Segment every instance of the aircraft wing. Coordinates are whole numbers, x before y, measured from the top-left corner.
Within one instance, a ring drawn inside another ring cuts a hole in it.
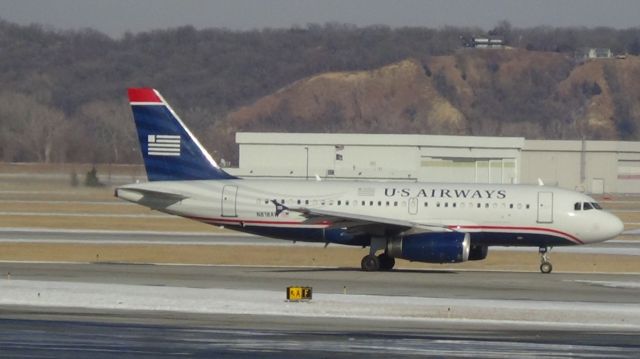
[[[411,229],[419,229],[438,232],[451,231],[447,226],[437,223],[427,223],[405,220],[374,216],[320,209],[300,208],[285,208],[291,212],[297,212],[303,214],[307,219],[307,223],[331,223],[329,227],[336,228],[347,228],[351,230],[365,230],[375,228],[375,232],[382,231],[386,234],[393,233],[397,233]]]

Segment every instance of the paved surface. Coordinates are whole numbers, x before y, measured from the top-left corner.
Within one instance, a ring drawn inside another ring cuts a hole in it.
[[[0,229],[0,242],[31,243],[83,243],[106,244],[186,244],[209,245],[231,244],[236,245],[254,245],[287,246],[292,245],[291,241],[287,241],[232,232],[231,233],[201,232],[192,233],[186,232],[120,231],[94,230],[68,230],[13,228]],[[552,252],[562,252],[594,254],[635,255],[640,256],[640,238],[633,235],[634,239],[614,240],[591,245],[562,247],[555,247]],[[515,250],[536,251],[530,247],[518,248],[492,247],[492,250]],[[297,246],[308,244],[302,242],[297,242]],[[313,245],[318,246],[315,242]]]
[[[279,329],[283,324],[258,317],[236,318],[213,316],[190,318],[168,318],[151,320],[141,313],[127,313],[127,317],[111,313],[65,313],[64,317],[54,313],[14,310],[20,314],[7,315],[0,311],[0,346],[4,358],[18,357],[65,358],[89,357],[93,358],[122,357],[146,358],[181,357],[212,358],[352,358],[356,357],[379,358],[451,357],[496,358],[564,358],[568,357],[635,358],[640,348],[638,337],[633,333],[548,331],[542,330],[465,329],[457,328],[394,328],[393,323],[386,323],[388,330],[367,330],[368,323],[357,323],[334,320],[330,323],[319,322]]]
[[[247,358],[252,357],[373,357],[410,357],[418,355],[430,357],[588,357],[636,357],[640,346],[640,333],[590,330],[586,328],[560,330],[556,328],[498,325],[479,322],[470,323],[426,322],[316,318],[147,312],[11,306],[0,308],[0,345],[3,357],[128,357],[149,358],[182,356]],[[178,266],[94,264],[0,263],[0,275],[22,280],[54,281],[204,288],[283,290],[289,284],[311,285],[316,293],[339,293],[421,297],[553,301],[637,304],[640,296],[640,276],[611,274],[558,274],[405,270],[382,273],[366,273],[349,269],[213,266]]]
[[[390,272],[363,272],[357,269],[325,268],[247,267],[223,266],[174,266],[111,264],[0,263],[0,275],[5,276],[10,272],[11,279],[28,280],[61,281],[204,288],[282,290],[288,285],[297,284],[312,286],[316,292],[360,294],[447,298],[573,301],[608,303],[637,303],[640,296],[640,276],[617,274],[555,274],[469,271],[397,270]]]

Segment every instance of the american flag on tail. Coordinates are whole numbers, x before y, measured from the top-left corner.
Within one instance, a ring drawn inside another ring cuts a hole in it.
[[[159,156],[180,156],[181,140],[179,135],[148,135],[148,155]]]

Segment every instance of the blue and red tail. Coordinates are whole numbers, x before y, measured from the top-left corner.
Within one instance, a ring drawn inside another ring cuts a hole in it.
[[[196,180],[207,180],[230,179],[236,178],[223,171],[171,108],[157,90],[149,88],[132,88],[127,90],[131,106],[147,175],[149,181]]]

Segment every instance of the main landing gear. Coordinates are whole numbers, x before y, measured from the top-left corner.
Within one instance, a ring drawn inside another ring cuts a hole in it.
[[[391,257],[387,253],[383,253],[379,255],[371,254],[364,256],[361,262],[361,267],[363,271],[377,271],[381,270],[385,271],[390,270],[394,267],[395,263],[395,258]]]
[[[539,252],[541,259],[540,272],[546,274],[551,273],[553,268],[552,265],[549,260],[548,248],[546,247],[539,247]]]
[[[393,257],[389,256],[386,250],[387,244],[387,238],[376,237],[371,240],[370,252],[368,255],[364,256],[361,262],[361,267],[363,271],[369,271],[390,270],[394,267],[395,263],[395,259]],[[376,252],[383,249],[384,252],[376,256]]]

